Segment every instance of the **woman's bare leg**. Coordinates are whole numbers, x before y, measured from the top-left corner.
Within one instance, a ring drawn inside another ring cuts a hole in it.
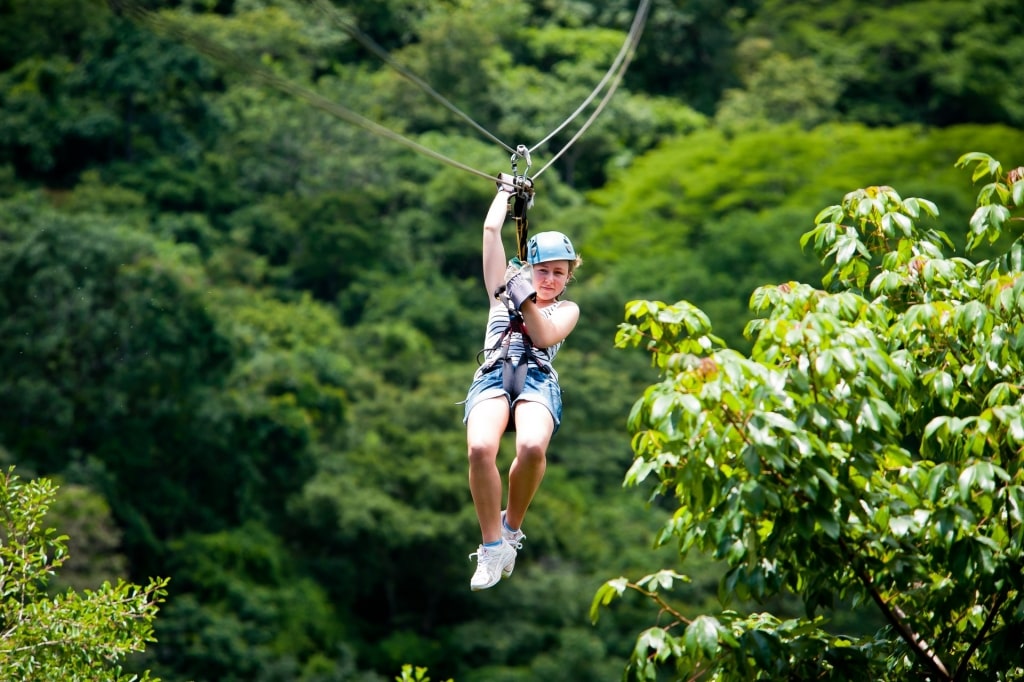
[[[500,517],[502,497],[502,479],[496,463],[501,438],[506,428],[509,416],[508,402],[504,395],[478,403],[471,411],[467,421],[467,442],[469,466],[469,484],[484,543],[495,542],[501,538],[501,524]]]
[[[516,404],[516,456],[511,466],[509,475],[508,498],[506,509],[506,522],[513,529],[521,528],[526,512],[542,481],[546,470],[546,451],[554,430],[554,422],[550,413],[544,405],[524,400]]]

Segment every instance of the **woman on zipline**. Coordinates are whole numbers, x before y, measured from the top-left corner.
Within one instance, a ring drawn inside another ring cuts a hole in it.
[[[474,376],[465,404],[470,488],[483,539],[475,554],[478,566],[471,580],[471,590],[487,589],[512,573],[525,534],[521,530],[524,517],[545,473],[547,446],[560,425],[562,405],[558,376],[551,364],[560,346],[577,324],[580,308],[573,302],[560,299],[580,260],[568,238],[559,232],[542,232],[528,240],[525,265],[517,257],[507,262],[501,233],[515,189],[501,182],[484,221],[482,252],[484,282],[490,301],[483,363]],[[507,505],[502,511],[503,484],[496,462],[502,434],[509,429],[516,432],[515,457],[509,470]]]

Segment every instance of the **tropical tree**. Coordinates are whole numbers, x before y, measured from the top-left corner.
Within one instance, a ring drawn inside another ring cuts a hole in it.
[[[662,376],[635,404],[629,420],[636,457],[626,483],[653,482],[660,508],[675,507],[657,542],[677,542],[681,559],[703,552],[724,562],[717,613],[692,614],[673,603],[671,590],[686,577],[668,568],[636,581],[620,578],[607,582],[595,596],[592,612],[627,592],[644,594],[660,607],[660,624],[641,632],[628,668],[634,679],[656,679],[659,670],[672,669],[676,679],[1007,680],[1024,676],[1024,578],[1024,470],[1019,459],[1024,442],[1024,242],[1018,226],[1024,204],[1024,167],[1008,171],[986,153],[961,156],[957,166],[973,166],[974,181],[986,179],[968,229],[967,253],[984,244],[1008,244],[997,257],[978,261],[945,255],[951,241],[933,226],[938,207],[883,185],[857,190],[818,214],[815,227],[804,236],[827,268],[822,289],[795,282],[758,288],[750,300],[757,317],[746,328],[753,345],[749,358],[725,346],[713,334],[706,315],[690,303],[630,302],[616,341],[620,347],[645,345]],[[851,604],[885,622],[865,635],[839,626],[834,618]],[[802,612],[747,607],[797,600]]]
[[[140,677],[123,673],[121,663],[128,654],[145,650],[146,642],[153,642],[152,625],[169,580],[155,577],[144,587],[119,580],[113,586],[108,580],[95,590],[83,589],[80,593],[71,589],[56,595],[47,592],[50,579],[67,558],[66,545],[68,538],[47,525],[44,518],[56,496],[57,488],[49,479],[21,480],[11,467],[0,474],[0,652],[0,678],[28,682],[55,680],[93,681],[156,680],[145,673]]]
[[[776,52],[799,60],[809,57],[817,67],[804,69],[834,83],[837,93],[836,106],[844,119],[878,125],[912,121],[941,126],[970,122],[1020,125],[1023,114],[1020,105],[1022,92],[1013,67],[1024,51],[1024,39],[1021,35],[1022,19],[1012,0],[903,0],[888,2],[841,0],[820,4],[810,11],[806,4],[772,0],[763,0],[741,30],[745,40],[768,39]],[[757,90],[764,92],[771,83],[760,76]],[[769,99],[793,97],[780,92]],[[789,89],[790,83],[779,82],[780,89]]]

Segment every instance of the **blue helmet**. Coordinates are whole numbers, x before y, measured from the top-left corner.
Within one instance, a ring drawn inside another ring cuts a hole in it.
[[[555,231],[548,231],[539,233],[530,238],[527,245],[527,262],[532,265],[544,262],[556,260],[566,260],[573,262],[577,259],[577,255],[569,238],[562,233]]]

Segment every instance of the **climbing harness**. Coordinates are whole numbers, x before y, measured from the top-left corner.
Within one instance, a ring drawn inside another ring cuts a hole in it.
[[[533,350],[533,346],[521,315],[517,313],[510,312],[509,324],[495,345],[491,348],[480,352],[487,353],[500,349],[501,353],[495,356],[485,364],[481,366],[481,373],[485,374],[501,366],[503,381],[503,387],[509,394],[511,399],[515,400],[524,388],[527,369],[531,360],[537,368],[547,374],[551,372],[551,365],[547,358],[540,355]],[[521,334],[524,346],[524,352],[517,358],[510,356],[510,352],[512,337],[515,332]]]
[[[531,363],[545,374],[550,374],[552,370],[550,360],[542,354],[534,351],[535,347],[530,338],[521,312],[517,310],[501,286],[495,293],[495,297],[501,301],[508,311],[509,323],[493,347],[479,351],[477,358],[480,362],[480,356],[495,353],[486,363],[481,364],[480,373],[485,374],[500,368],[502,379],[502,387],[508,394],[511,405],[519,396],[524,388],[527,374]],[[517,359],[510,353],[514,334],[520,334],[523,344],[523,351]],[[510,418],[506,427],[507,433],[515,430],[514,419]]]

